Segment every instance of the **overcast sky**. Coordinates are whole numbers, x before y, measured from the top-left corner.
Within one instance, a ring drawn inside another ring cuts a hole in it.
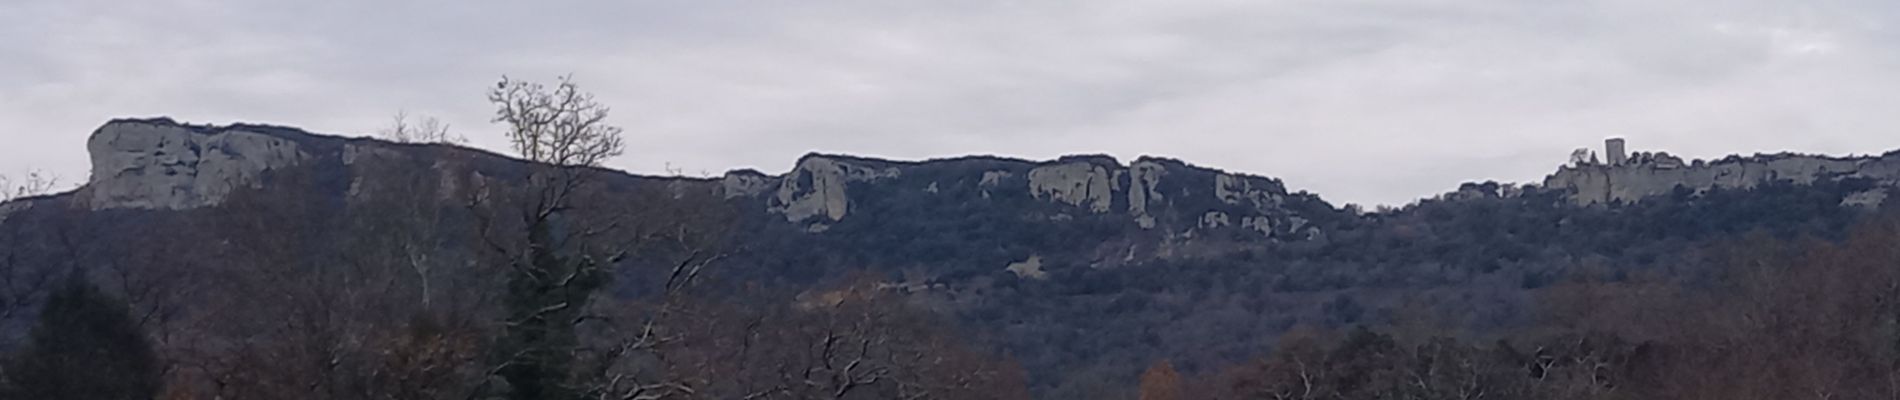
[[[40,168],[76,183],[87,178],[86,135],[110,117],[163,116],[196,123],[259,122],[340,134],[374,133],[399,111],[440,117],[481,147],[502,147],[482,92],[503,74],[544,81],[568,72],[615,109],[612,121],[627,128],[634,148],[610,166],[648,174],[676,167],[694,175],[744,167],[783,173],[803,153],[818,151],[904,159],[990,154],[1040,159],[1078,153],[1173,156],[1196,164],[1275,177],[1339,203],[1399,204],[1474,180],[1535,181],[1556,168],[1574,147],[1596,146],[1607,136],[1627,136],[1633,149],[1664,150],[1696,158],[1762,151],[1877,153],[1900,146],[1900,1],[1465,0],[1055,1],[493,1],[3,0],[0,8],[0,173]]]

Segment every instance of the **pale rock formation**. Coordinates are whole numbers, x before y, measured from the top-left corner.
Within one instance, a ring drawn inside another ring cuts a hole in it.
[[[721,192],[724,198],[730,199],[737,197],[754,197],[771,190],[773,182],[769,177],[755,171],[746,170],[729,172],[721,178]]]
[[[1224,227],[1231,225],[1230,217],[1225,213],[1217,211],[1209,211],[1202,216],[1199,226],[1204,229],[1214,229]]]
[[[1283,200],[1278,194],[1266,188],[1255,187],[1255,182],[1247,177],[1223,173],[1216,175],[1214,193],[1218,199],[1227,204],[1247,204],[1253,206],[1257,210],[1264,211],[1279,207]]]
[[[1245,229],[1249,229],[1259,232],[1264,235],[1270,237],[1274,236],[1275,224],[1270,218],[1263,216],[1251,216],[1243,218],[1240,226]]]
[[[1567,166],[1545,179],[1544,188],[1569,191],[1571,200],[1577,204],[1586,205],[1616,202],[1633,202],[1652,196],[1668,194],[1681,187],[1700,193],[1713,189],[1749,189],[1764,183],[1786,181],[1796,184],[1809,184],[1817,179],[1829,177],[1862,177],[1885,181],[1900,179],[1900,161],[1893,155],[1877,158],[1836,158],[1817,156],[1784,154],[1737,157],[1711,162],[1684,163],[1680,158],[1660,153],[1637,153],[1622,165],[1599,165]]]
[[[1042,280],[1047,278],[1047,273],[1042,270],[1042,266],[1043,258],[1038,255],[1034,255],[1023,261],[1011,263],[1005,269],[1021,278]]]
[[[435,152],[411,152],[416,146],[310,135],[294,129],[252,125],[213,127],[184,125],[162,120],[116,120],[96,130],[88,145],[93,157],[93,180],[74,195],[74,203],[94,208],[185,209],[221,204],[234,190],[257,185],[268,172],[294,166],[341,164],[348,174],[348,188],[339,191],[353,201],[379,193],[364,193],[380,186],[364,184],[386,168],[417,168],[431,164],[439,176],[437,195],[451,202],[506,188],[469,160],[456,157],[428,160],[415,159]],[[1125,167],[1105,156],[1076,156],[1039,164],[1014,160],[980,160],[986,166],[977,182],[980,195],[1027,189],[1034,199],[1074,206],[1086,211],[1033,214],[1052,223],[1121,217],[1119,202],[1127,201],[1126,215],[1142,229],[1166,229],[1165,237],[1205,236],[1200,230],[1236,228],[1257,231],[1271,238],[1290,237],[1313,228],[1291,219],[1281,203],[1301,200],[1285,193],[1277,181],[1192,167],[1178,161],[1144,157]],[[899,178],[904,168],[924,168],[915,175],[927,179],[944,179],[940,171],[978,173],[962,169],[939,170],[922,164],[836,156],[813,155],[802,158],[792,171],[776,177],[748,170],[728,172],[718,180],[660,179],[656,182],[678,199],[690,193],[715,193],[728,199],[749,198],[766,203],[766,209],[812,233],[827,232],[858,206],[850,196],[855,186]],[[903,186],[939,194],[963,193],[945,185],[975,176],[954,180],[908,183]],[[22,203],[0,204],[0,219],[28,206]],[[1210,205],[1200,209],[1179,209],[1181,204]],[[1214,187],[1210,193],[1203,190],[1211,177]],[[1039,260],[1024,260],[1023,266],[1039,265]],[[1164,177],[1173,180],[1163,194]],[[1900,162],[1885,168],[1900,172]],[[1173,183],[1194,182],[1191,188]],[[1213,195],[1217,203],[1199,197]]]
[[[980,196],[985,199],[992,198],[991,190],[1000,186],[1004,180],[1011,178],[1014,174],[1008,171],[998,170],[994,171],[985,171],[978,184]]]
[[[1302,228],[1307,228],[1307,225],[1310,221],[1304,218],[1297,216],[1290,216],[1288,219],[1289,225],[1288,232],[1298,232],[1302,230]]]
[[[1140,228],[1145,229],[1151,229],[1155,227],[1158,221],[1151,215],[1141,215],[1136,217],[1135,216],[1135,221]]]
[[[794,170],[781,180],[776,194],[770,201],[768,211],[783,214],[788,221],[799,222],[821,216],[832,221],[841,220],[847,213],[850,202],[847,195],[850,182],[861,182],[898,177],[899,171],[895,168],[879,168],[858,164],[852,161],[819,156],[810,156],[803,159]]]
[[[232,128],[203,132],[164,121],[114,121],[96,130],[87,144],[92,160],[92,178],[80,196],[81,202],[94,209],[189,209],[219,204],[236,188],[258,185],[258,179],[265,171],[296,165],[308,158],[293,141],[265,134]]]
[[[1869,209],[1876,209],[1882,205],[1889,195],[1888,189],[1882,188],[1877,188],[1852,194],[1844,198],[1840,205],[1844,207],[1857,207]]]
[[[1267,237],[1276,237],[1280,226],[1269,215],[1276,215],[1282,212],[1281,208],[1286,200],[1284,193],[1277,182],[1266,178],[1221,173],[1215,176],[1213,192],[1216,198],[1226,204],[1248,206],[1259,215],[1243,217],[1240,224],[1241,228],[1258,232]],[[1297,217],[1290,217],[1293,226],[1285,232],[1295,232],[1305,224],[1305,220]]]
[[[1867,160],[1859,165],[1856,174],[1860,176],[1885,180],[1891,183],[1900,183],[1900,151],[1896,151],[1877,158]]]
[[[1027,175],[1032,195],[1037,198],[1086,208],[1095,213],[1106,213],[1110,210],[1115,189],[1113,175],[1107,168],[1088,162],[1076,161],[1043,166],[1031,170]]]
[[[985,171],[980,179],[979,184],[979,188],[994,188],[1000,185],[1003,180],[1013,177],[1012,172],[1000,170],[994,171]]]
[[[1142,229],[1151,229],[1155,227],[1156,221],[1155,217],[1150,214],[1148,207],[1152,204],[1165,203],[1165,198],[1157,188],[1161,179],[1167,172],[1166,166],[1158,162],[1146,160],[1134,162],[1129,168],[1128,210]]]

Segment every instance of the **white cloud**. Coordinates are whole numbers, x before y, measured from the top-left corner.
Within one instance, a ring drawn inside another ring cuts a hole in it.
[[[616,118],[641,140],[616,167],[657,173],[670,164],[692,172],[748,167],[778,172],[812,149],[911,159],[986,152],[1043,159],[1071,153],[1151,154],[1277,177],[1335,200],[1397,204],[1475,179],[1536,180],[1563,160],[1569,149],[1620,134],[1636,147],[1705,157],[1753,151],[1876,152],[1900,146],[1891,111],[1900,105],[1900,42],[1893,29],[1900,6],[1878,1],[1708,2],[1643,0],[1549,1],[1210,1],[734,2],[720,1],[590,2],[413,1],[249,2],[222,0],[121,2],[26,0],[0,5],[0,141],[0,172],[39,166],[82,180],[85,134],[109,117],[165,114],[195,122],[265,121],[336,133],[374,131],[398,110],[441,116],[479,144],[497,146],[480,91],[501,74],[539,79],[570,72],[616,109]]]

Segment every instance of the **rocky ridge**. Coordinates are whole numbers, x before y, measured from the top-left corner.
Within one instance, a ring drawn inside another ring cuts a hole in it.
[[[1639,152],[1625,156],[1620,154],[1621,146],[1610,146],[1610,163],[1584,159],[1562,167],[1543,182],[1544,189],[1565,191],[1573,203],[1583,205],[1636,202],[1650,197],[1670,194],[1681,188],[1698,194],[1714,189],[1748,189],[1765,183],[1785,181],[1797,184],[1809,184],[1818,179],[1860,178],[1874,180],[1882,186],[1850,197],[1843,204],[1859,206],[1878,206],[1887,196],[1888,187],[1900,185],[1900,152],[1890,152],[1880,156],[1840,157],[1787,153],[1732,156],[1713,161],[1697,160],[1689,161],[1661,152]]]
[[[1517,315],[1509,300],[1588,256],[1611,266],[1663,263],[1684,241],[1647,239],[1652,231],[1674,240],[1691,236],[1683,232],[1729,232],[1728,227],[1831,226],[1784,221],[1832,221],[1834,216],[1866,213],[1827,205],[1878,206],[1889,197],[1888,189],[1863,190],[1867,185],[1829,185],[1791,197],[1717,191],[1781,181],[1803,183],[1852,178],[1894,183],[1896,154],[1843,158],[1782,154],[1687,162],[1664,153],[1614,154],[1609,163],[1585,162],[1561,168],[1541,185],[1468,184],[1438,201],[1368,214],[1336,208],[1311,194],[1289,191],[1279,179],[1209,169],[1166,158],[1144,157],[1127,162],[1104,156],[1072,156],[1043,161],[980,156],[918,161],[898,161],[828,154],[808,154],[782,175],[741,169],[715,178],[651,177],[609,171],[599,183],[633,203],[691,192],[739,211],[733,223],[743,250],[719,271],[726,282],[802,285],[862,272],[877,273],[878,287],[916,294],[1019,349],[1053,349],[1045,354],[1021,352],[1029,369],[1061,373],[1146,365],[1146,360],[1203,349],[1207,360],[1266,343],[1278,333],[1175,342],[1144,348],[1150,332],[1221,332],[1237,326],[1290,326],[1295,321],[1347,324],[1419,299],[1448,299],[1447,308],[1482,310],[1472,315]],[[327,136],[267,125],[195,126],[164,120],[118,120],[93,132],[94,179],[77,192],[0,204],[0,222],[36,235],[47,231],[34,223],[69,218],[115,243],[138,243],[124,238],[190,231],[200,218],[264,201],[321,201],[372,210],[391,187],[429,186],[434,189],[391,193],[402,201],[436,195],[448,213],[467,212],[460,202],[475,188],[503,190],[534,165],[475,149]],[[179,242],[185,259],[212,258],[225,231],[206,230]],[[1705,200],[1617,206],[1681,192],[1716,191]],[[1415,288],[1450,294],[1440,297],[1383,296]],[[1791,209],[1792,219],[1767,219],[1762,210]],[[267,188],[271,197],[243,197],[246,188]],[[1651,218],[1664,214],[1684,216],[1664,223]],[[442,247],[466,246],[466,240],[446,240]],[[671,192],[621,190],[639,186]]]
[[[1009,207],[1034,207],[1015,200],[1026,199],[1052,208],[1032,212],[1055,222],[1083,217],[1119,219],[1143,230],[1165,230],[1170,236],[1189,235],[1198,230],[1234,229],[1276,239],[1306,239],[1322,234],[1298,211],[1284,207],[1290,202],[1331,209],[1311,193],[1289,193],[1280,180],[1192,166],[1173,159],[1143,157],[1125,165],[1108,156],[1073,156],[1042,162],[981,156],[925,161],[896,161],[837,155],[812,154],[802,157],[790,172],[774,176],[751,170],[732,171],[716,180],[625,175],[614,182],[666,181],[678,190],[709,190],[730,201],[777,217],[814,234],[846,221],[864,204],[886,200],[866,196],[864,192],[889,192],[888,187],[916,187],[913,191]],[[92,179],[76,193],[75,202],[91,209],[185,210],[219,205],[237,188],[259,186],[270,172],[300,166],[341,169],[353,180],[344,196],[360,196],[360,180],[374,178],[375,172],[358,170],[371,161],[415,159],[421,147],[365,139],[318,135],[293,128],[244,124],[225,126],[189,125],[161,118],[113,120],[94,131],[87,146],[92,159]],[[435,162],[421,164],[441,174],[446,185],[464,177],[501,174],[466,165],[457,167]],[[502,158],[482,151],[462,149],[484,158]]]
[[[816,233],[845,220],[863,203],[876,200],[853,195],[871,186],[914,186],[912,179],[927,179],[918,190],[934,194],[974,193],[976,200],[995,200],[999,193],[1021,193],[1041,203],[1068,207],[1051,214],[1051,219],[1117,215],[1142,229],[1186,230],[1235,228],[1277,238],[1298,238],[1319,235],[1300,212],[1287,209],[1288,202],[1318,202],[1316,195],[1288,192],[1279,180],[1192,166],[1173,159],[1143,157],[1125,165],[1108,156],[1071,156],[1043,162],[989,157],[972,157],[919,161],[896,161],[837,155],[811,154],[801,158],[789,172],[775,176],[751,170],[731,171],[715,181],[662,177],[634,178],[668,180],[684,190],[711,190],[732,201],[754,201],[759,209]],[[180,210],[219,205],[230,192],[241,187],[256,187],[268,172],[332,159],[347,167],[366,159],[399,159],[408,157],[400,144],[317,135],[292,128],[263,125],[206,126],[183,124],[162,118],[113,120],[94,131],[87,145],[92,159],[92,178],[76,195],[76,202],[90,209],[147,209]],[[1623,154],[1621,139],[1613,139],[1606,147],[1609,163],[1582,158],[1548,176],[1537,189],[1563,191],[1574,204],[1587,205],[1637,201],[1683,188],[1697,193],[1719,188],[1744,189],[1780,180],[1803,185],[1817,179],[1867,178],[1892,186],[1900,183],[1900,152],[1880,156],[1836,157],[1786,153],[1687,161],[1660,151]],[[1878,189],[1844,199],[1848,205],[1878,205],[1888,197],[1887,189]],[[13,204],[5,209],[12,212],[27,205]]]
[[[1004,207],[1025,205],[1008,203],[1002,193],[1025,194],[1037,204],[1057,206],[1046,215],[1056,221],[1087,217],[1122,219],[1141,229],[1173,229],[1178,233],[1234,227],[1270,238],[1305,238],[1320,235],[1299,212],[1282,207],[1290,202],[1320,202],[1315,195],[1289,192],[1277,179],[1232,173],[1192,166],[1172,159],[1144,157],[1125,165],[1108,156],[1071,156],[1045,162],[983,157],[907,162],[818,154],[804,156],[793,170],[783,175],[769,176],[753,171],[734,171],[720,179],[727,199],[766,195],[766,210],[816,233],[848,219],[865,202],[885,201],[860,195],[861,188],[873,186],[915,186],[917,192],[950,197],[974,192],[975,197],[960,200],[990,202]]]

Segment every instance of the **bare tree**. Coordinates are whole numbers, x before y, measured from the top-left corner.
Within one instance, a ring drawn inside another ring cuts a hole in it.
[[[619,276],[635,277],[616,284],[616,290],[650,294],[626,298],[605,296],[592,304],[576,324],[580,328],[582,347],[578,349],[576,384],[586,399],[675,399],[724,398],[702,378],[718,368],[686,355],[710,346],[723,346],[728,338],[707,330],[708,326],[732,323],[752,314],[723,309],[710,303],[708,299],[729,297],[729,293],[714,294],[699,290],[709,269],[728,258],[733,251],[727,244],[736,215],[711,191],[681,191],[671,185],[640,185],[629,190],[612,192],[610,198],[589,197],[590,211],[613,227],[601,240],[623,244],[619,249],[639,254],[621,264]]]
[[[1586,148],[1574,149],[1569,158],[1569,165],[1578,167],[1597,164],[1597,157],[1594,152]]]
[[[16,180],[0,174],[0,203],[10,202],[17,199],[49,194],[58,186],[58,178],[37,170],[33,170],[26,173],[23,178]]]
[[[483,240],[508,268],[504,331],[498,345],[497,366],[490,371],[507,382],[506,393],[512,399],[572,399],[580,393],[570,374],[579,343],[574,328],[608,276],[608,269],[625,255],[625,250],[599,240],[599,236],[614,229],[612,225],[582,228],[575,221],[587,222],[587,218],[569,218],[577,196],[599,171],[597,167],[604,161],[625,151],[620,128],[605,123],[609,110],[564,75],[553,87],[503,77],[487,96],[497,109],[493,121],[504,125],[515,154],[531,162],[526,175],[503,190],[479,190],[475,201]],[[504,212],[515,214],[504,218],[495,215]]]
[[[528,160],[564,167],[596,167],[607,159],[624,153],[624,142],[621,137],[622,129],[604,122],[611,109],[595,101],[593,94],[581,91],[569,75],[561,77],[552,89],[538,83],[510,79],[504,76],[487,96],[498,108],[493,121],[508,125],[507,135],[516,154]]]
[[[401,143],[429,143],[462,144],[468,142],[465,137],[451,133],[449,125],[434,117],[418,117],[415,121],[411,121],[410,115],[405,111],[396,114],[390,126],[379,132],[380,136],[388,140]]]
[[[693,398],[701,394],[697,384],[678,377],[672,365],[667,365],[664,353],[681,348],[688,330],[681,327],[689,321],[708,317],[686,296],[706,267],[722,259],[725,255],[709,255],[696,249],[672,263],[658,299],[649,307],[639,307],[626,304],[599,304],[582,319],[600,321],[588,346],[578,349],[583,365],[578,380],[583,398],[606,400],[653,400],[679,398]]]
[[[663,354],[685,381],[694,382],[698,391],[692,398],[771,399],[1027,399],[1026,387],[1000,362],[970,347],[925,312],[908,306],[900,296],[879,288],[876,281],[862,277],[834,290],[811,292],[791,304],[768,308],[742,304],[712,319],[723,321],[714,330],[696,331]]]
[[[433,308],[439,290],[437,282],[445,272],[441,266],[455,262],[441,252],[452,237],[462,233],[445,230],[444,226],[456,217],[453,191],[461,184],[456,179],[470,168],[468,154],[441,150],[432,157],[370,159],[363,164],[367,169],[377,170],[376,179],[366,179],[353,185],[353,193],[376,217],[365,219],[364,237],[371,238],[365,247],[383,251],[374,258],[380,261],[393,261],[413,274],[417,282],[421,307],[426,311]],[[402,143],[436,143],[459,144],[467,142],[465,137],[449,134],[449,126],[430,116],[412,123],[407,112],[399,112],[390,126],[382,131],[383,138]]]

